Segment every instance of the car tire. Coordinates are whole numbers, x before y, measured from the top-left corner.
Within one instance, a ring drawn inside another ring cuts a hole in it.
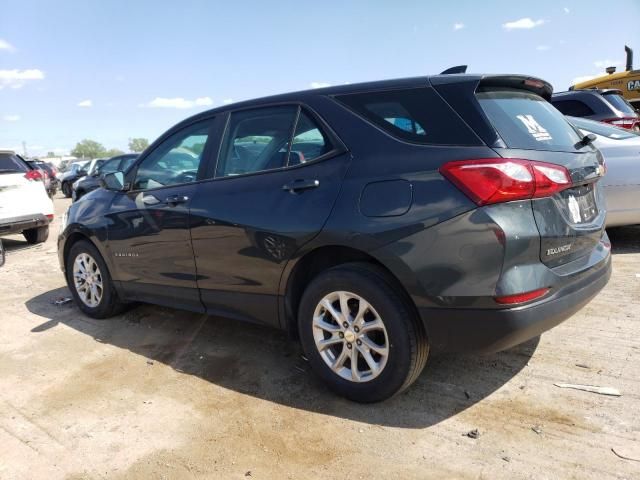
[[[298,325],[302,347],[314,372],[335,392],[351,400],[366,403],[382,401],[400,393],[416,380],[425,366],[429,351],[429,346],[425,332],[407,296],[384,270],[373,265],[362,263],[350,263],[331,268],[312,280],[303,294],[299,308]],[[349,313],[348,318],[341,317],[344,298]],[[335,315],[346,322],[341,326]],[[356,313],[364,307],[364,316]],[[352,363],[356,364],[356,373],[352,367]]]
[[[35,244],[44,243],[48,239],[49,233],[49,225],[25,230],[22,233],[26,240],[30,244]]]
[[[111,317],[120,313],[126,308],[126,304],[120,301],[114,286],[106,264],[96,247],[88,241],[80,240],[72,245],[65,259],[66,278],[68,286],[77,305],[85,314],[93,318],[100,319]],[[76,261],[84,264],[84,272],[76,267]],[[76,284],[76,274],[81,275]],[[91,292],[96,291],[95,297]]]
[[[62,193],[63,193],[66,198],[70,198],[72,194],[71,187],[71,185],[67,182],[63,182],[61,186]]]

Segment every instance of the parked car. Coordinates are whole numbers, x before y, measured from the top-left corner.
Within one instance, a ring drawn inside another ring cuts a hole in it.
[[[636,133],[582,118],[568,117],[570,122],[584,134],[592,134],[596,135],[595,145],[602,153],[606,162],[607,172],[602,182],[606,197],[607,211],[606,226],[611,227],[640,224],[640,135]]]
[[[62,193],[68,198],[72,196],[72,186],[75,181],[80,178],[87,175],[90,161],[77,161],[79,162],[72,163],[68,170],[61,174],[58,178],[61,186]]]
[[[176,125],[151,145],[128,171],[105,174],[102,187],[91,194],[92,202],[79,201],[69,206],[58,241],[60,264],[78,308],[93,318],[107,318],[123,310],[128,302],[147,302],[266,324],[297,335],[313,370],[336,392],[359,402],[384,400],[408,387],[422,371],[430,351],[497,351],[521,343],[562,322],[588,302],[609,280],[611,265],[601,185],[602,155],[550,103],[552,88],[547,82],[524,75],[443,75],[338,86],[242,102],[201,113]]]
[[[40,173],[28,165],[26,161],[12,151],[0,151],[0,236],[22,233],[27,241],[32,244],[41,243],[47,241],[49,230],[49,223],[53,220],[54,214],[53,203],[47,194],[41,179],[35,177]]]
[[[113,157],[97,165],[93,171],[82,177],[75,182],[72,187],[72,195],[73,201],[77,200],[86,194],[100,187],[100,180],[101,176],[107,173],[112,173],[118,171],[126,171],[132,165],[139,154],[126,154]]]
[[[550,102],[565,115],[576,117],[582,117],[610,124],[631,130],[640,131],[640,116],[627,100],[622,95],[622,91],[615,89],[589,89],[554,93]]]
[[[35,159],[36,160],[27,160],[27,162],[30,166],[39,170],[43,172],[43,178],[46,190],[48,194],[51,199],[57,192],[58,186],[57,173],[57,169],[50,163]]]

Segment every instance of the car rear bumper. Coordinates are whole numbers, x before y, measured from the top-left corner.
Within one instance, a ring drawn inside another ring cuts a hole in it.
[[[606,259],[591,268],[587,275],[580,275],[580,279],[563,287],[544,300],[528,305],[506,309],[465,309],[425,308],[419,310],[426,327],[432,349],[436,351],[457,352],[474,352],[491,353],[507,349],[535,337],[561,323],[586,305],[607,283],[611,274],[611,258],[608,254]]]
[[[0,236],[9,235],[20,233],[26,230],[45,226],[50,223],[49,219],[43,214],[38,214],[36,215],[24,216],[4,219],[0,220]]]

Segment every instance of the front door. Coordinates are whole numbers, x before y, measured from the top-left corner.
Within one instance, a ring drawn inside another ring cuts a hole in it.
[[[130,191],[117,195],[112,204],[108,231],[109,249],[115,266],[113,274],[128,298],[194,310],[203,311],[197,288],[196,271],[189,229],[189,213],[196,191],[196,181],[201,178],[204,170],[207,143],[214,119],[210,119],[192,124],[171,135],[140,160],[130,175],[131,181]]]
[[[192,241],[197,264],[198,282],[202,300],[208,312],[278,326],[278,285],[286,262],[301,246],[318,234],[330,213],[338,194],[350,157],[333,137],[329,136],[315,117],[296,106],[277,106],[231,113],[220,150],[214,179],[198,184],[198,192],[191,205]]]

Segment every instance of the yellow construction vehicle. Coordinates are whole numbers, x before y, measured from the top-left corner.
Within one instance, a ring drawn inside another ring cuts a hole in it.
[[[625,99],[631,103],[635,108],[640,110],[640,70],[633,70],[633,53],[632,49],[625,45],[626,59],[626,66],[625,71],[616,73],[616,66],[611,66],[606,68],[606,75],[582,82],[576,84],[570,87],[569,90],[586,89],[616,89],[620,90]]]

